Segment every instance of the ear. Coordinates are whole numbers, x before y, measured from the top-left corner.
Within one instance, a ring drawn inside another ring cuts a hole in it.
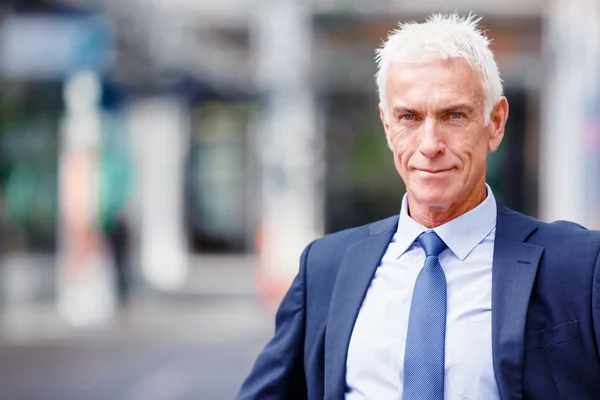
[[[386,139],[389,149],[393,149],[391,140],[390,131],[389,121],[386,117],[385,108],[383,104],[379,102],[380,118],[381,120],[384,128]]]
[[[504,136],[505,127],[509,112],[509,106],[506,97],[502,96],[496,105],[491,113],[490,117],[490,121],[489,125],[491,130],[491,134],[488,141],[488,150],[491,152],[495,152],[498,148]]]
[[[382,103],[379,103],[380,118],[382,122],[386,136],[388,136],[389,130],[389,122],[386,117],[384,106]]]

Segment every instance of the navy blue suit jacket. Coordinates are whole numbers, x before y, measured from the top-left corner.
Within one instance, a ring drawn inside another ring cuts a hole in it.
[[[571,400],[600,399],[600,232],[588,230],[570,222],[544,223],[499,205],[493,261],[492,296],[492,335],[494,372],[502,400],[522,399],[541,400],[566,399]],[[361,304],[380,260],[397,228],[398,216],[326,236],[310,244],[302,254],[299,272],[276,313],[276,333],[258,357],[250,374],[242,386],[238,399],[316,399],[339,400],[344,399],[346,359],[350,337]]]

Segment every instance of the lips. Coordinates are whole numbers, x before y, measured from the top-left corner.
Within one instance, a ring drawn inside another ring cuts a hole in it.
[[[450,171],[452,169],[435,169],[437,170],[429,169],[423,169],[415,168],[419,171],[431,174],[436,174]]]

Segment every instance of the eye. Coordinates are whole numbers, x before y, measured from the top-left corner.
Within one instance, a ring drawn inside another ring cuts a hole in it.
[[[460,112],[454,112],[450,114],[450,118],[454,120],[460,119],[463,118],[464,114]]]
[[[415,114],[405,114],[400,117],[401,120],[409,121],[413,121],[415,118]]]

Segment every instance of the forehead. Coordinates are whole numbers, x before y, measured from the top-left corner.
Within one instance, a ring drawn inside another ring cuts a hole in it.
[[[386,99],[391,106],[399,102],[412,107],[421,107],[430,106],[443,107],[450,103],[458,102],[472,104],[474,107],[483,103],[483,87],[480,73],[472,68],[464,59],[457,58],[445,60],[430,60],[414,62],[392,62],[389,67],[386,85]]]

